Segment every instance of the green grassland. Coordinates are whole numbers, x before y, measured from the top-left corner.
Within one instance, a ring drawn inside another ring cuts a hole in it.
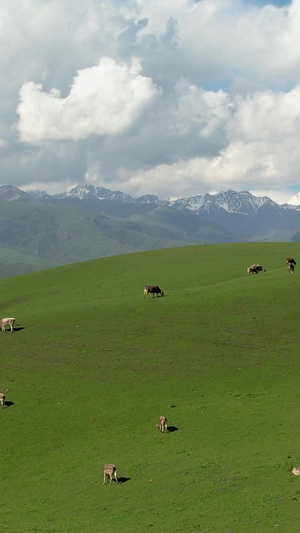
[[[299,385],[300,365],[300,279],[297,264],[294,275],[287,274],[284,262],[286,256],[300,257],[300,243],[249,243],[195,246],[136,253],[75,264],[0,280],[1,316],[15,316],[18,326],[14,333],[0,333],[1,353],[0,390],[8,386],[7,405],[0,413],[1,429],[1,478],[0,523],[2,532],[22,533],[199,532],[267,532],[276,529],[286,532],[299,531],[300,477],[290,475],[291,467],[300,465]],[[107,461],[117,464],[120,483],[103,486],[102,467]],[[143,285],[160,284],[166,296],[143,300]],[[171,431],[162,435],[155,426],[160,415],[167,416]],[[246,267],[253,263],[261,263],[268,271],[252,276],[246,275]]]

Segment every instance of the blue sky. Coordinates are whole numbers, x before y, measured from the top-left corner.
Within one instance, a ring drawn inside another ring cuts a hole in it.
[[[258,5],[266,5],[271,4],[277,7],[285,6],[290,4],[291,3],[290,0],[289,1],[281,0],[270,0],[269,2],[264,0],[255,0],[255,3]],[[250,4],[254,2],[248,1],[249,5]]]
[[[86,0],[83,4],[65,0],[11,0],[1,5],[2,35],[3,45],[0,51],[0,110],[0,160],[3,184],[13,184],[25,190],[41,189],[54,194],[86,182],[138,196],[152,192],[163,199],[184,197],[229,189],[249,191],[257,195],[267,195],[279,203],[287,202],[300,191],[300,0],[283,1],[203,0],[196,2],[189,0]]]

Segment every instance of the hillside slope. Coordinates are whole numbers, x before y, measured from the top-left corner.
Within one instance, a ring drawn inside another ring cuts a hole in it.
[[[49,267],[97,258],[146,250],[181,246],[208,242],[237,241],[236,236],[214,224],[198,221],[192,214],[184,215],[176,211],[169,210],[168,216],[160,216],[142,213],[135,217],[124,219],[119,217],[109,218],[94,208],[85,208],[76,202],[68,204],[61,202],[44,205],[24,193],[20,197],[17,195],[18,189],[11,187],[4,187],[4,200],[0,200],[0,256],[6,257],[0,268],[0,277],[23,273]],[[151,206],[155,214],[157,206]]]
[[[196,217],[185,211],[178,211],[166,206],[152,206],[147,205],[141,208],[141,214],[137,212],[129,217],[128,220],[146,223],[171,230],[177,230],[185,238],[194,239],[196,243],[203,244],[227,242],[239,242],[238,237],[232,232],[225,229],[212,221],[208,221],[200,216]]]
[[[129,254],[55,268],[0,281],[2,314],[16,317],[18,325],[14,333],[1,333],[1,389],[8,387],[5,409],[0,410],[2,437],[2,494],[0,506],[1,528],[16,533],[41,532],[87,533],[114,532],[117,524],[122,533],[151,530],[156,532],[209,531],[271,531],[278,523],[283,531],[298,531],[298,479],[291,476],[289,469],[300,464],[296,418],[300,405],[299,392],[298,264],[293,275],[287,273],[284,261],[286,256],[300,257],[300,243],[249,243],[195,246]],[[114,462],[118,467],[119,485],[103,486],[102,467],[105,462]],[[143,299],[143,285],[157,282],[165,292],[165,297]],[[248,277],[246,267],[255,261],[267,268],[265,273]],[[159,433],[155,426],[160,415],[168,416],[170,431],[166,434]]]

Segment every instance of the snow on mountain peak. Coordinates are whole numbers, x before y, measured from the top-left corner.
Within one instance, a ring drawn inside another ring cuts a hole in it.
[[[183,209],[191,211],[197,214],[207,214],[222,210],[228,213],[235,213],[247,215],[254,214],[262,208],[269,207],[280,209],[278,204],[266,196],[257,197],[246,191],[238,192],[230,190],[224,191],[214,194],[195,195],[170,201],[164,201],[159,199],[156,195],[148,194],[135,198],[120,191],[115,191],[102,187],[97,187],[91,184],[85,184],[76,186],[67,192],[54,195],[53,197],[60,200],[67,198],[77,198],[81,200],[106,201],[114,201],[123,204],[134,204],[139,205],[149,203],[170,206],[180,210]],[[38,197],[37,192],[34,196]]]
[[[256,197],[247,191],[241,192],[237,192],[230,190],[214,194],[207,194],[178,199],[171,204],[175,207],[181,209],[183,208],[199,212],[210,212],[211,210],[222,209],[230,213],[235,213],[246,214],[255,213],[258,209],[264,205],[278,205],[266,196],[262,197]]]

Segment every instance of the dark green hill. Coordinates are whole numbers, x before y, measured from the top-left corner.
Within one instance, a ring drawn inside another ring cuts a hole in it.
[[[185,238],[194,239],[199,244],[230,242],[238,242],[240,239],[230,231],[213,222],[208,221],[199,216],[196,217],[191,213],[184,211],[178,211],[166,206],[151,206],[147,205],[141,209],[141,213],[136,213],[128,218],[129,220],[147,223],[164,228],[176,230]]]
[[[0,200],[0,258],[2,258],[0,266],[0,277],[28,272],[58,265],[114,255],[124,254],[144,250],[148,250],[211,242],[231,242],[236,240],[234,235],[213,223],[204,222],[190,214],[185,214],[175,210],[149,205],[141,206],[134,217],[131,210],[123,213],[125,218],[110,218],[102,214],[98,210],[60,202],[50,205],[41,204],[24,193],[24,197],[15,199],[14,188],[13,187],[9,199]]]

